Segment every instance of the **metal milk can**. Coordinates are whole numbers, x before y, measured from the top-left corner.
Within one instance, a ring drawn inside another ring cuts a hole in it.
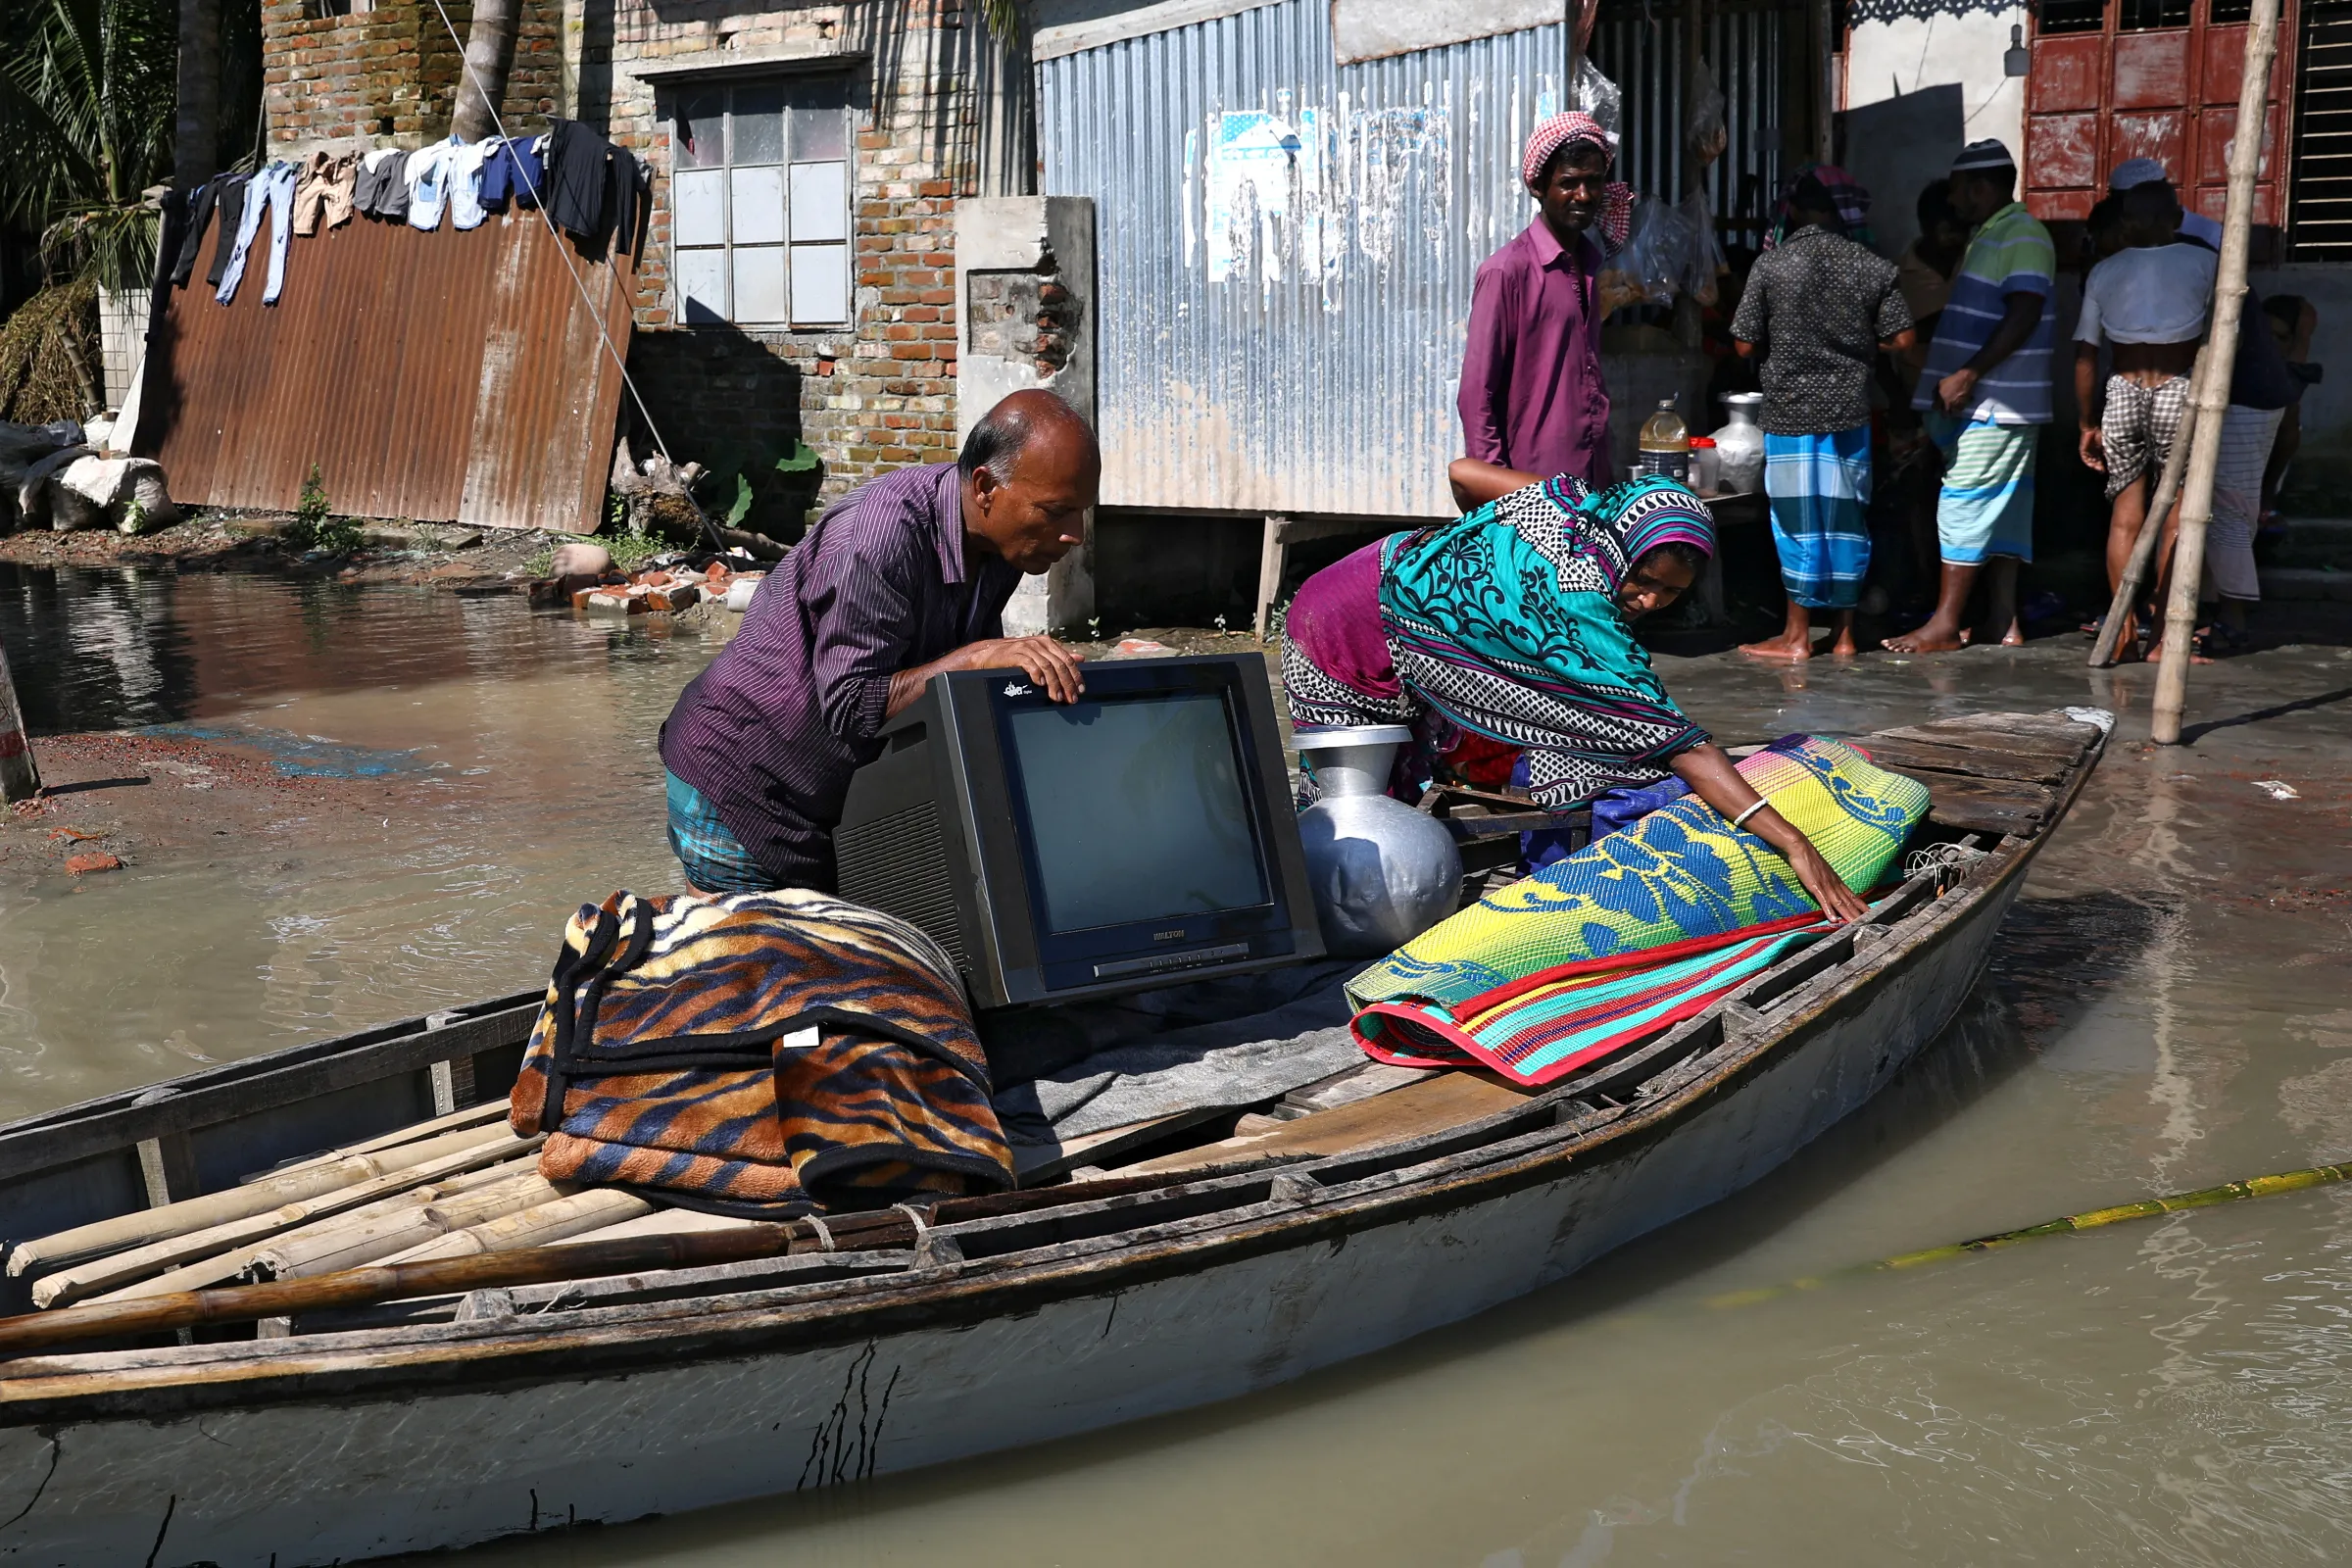
[[[1322,797],[1300,814],[1298,821],[1309,880],[1327,948],[1333,956],[1373,957],[1386,955],[1456,910],[1463,872],[1459,852],[1444,824],[1385,794],[1396,746],[1412,738],[1404,726],[1364,726],[1299,735],[1298,749],[1311,763]]]
[[[1760,492],[1763,488],[1764,433],[1756,421],[1764,399],[1762,393],[1736,393],[1723,397],[1729,422],[1712,433],[1717,446],[1720,491],[1727,495]]]

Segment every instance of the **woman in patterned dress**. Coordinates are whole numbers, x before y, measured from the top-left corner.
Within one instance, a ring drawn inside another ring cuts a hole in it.
[[[1857,918],[1865,907],[1804,835],[1765,805],[1717,745],[1671,701],[1631,631],[1633,619],[1671,605],[1690,587],[1715,547],[1711,516],[1690,489],[1652,476],[1598,492],[1568,474],[1545,479],[1467,459],[1452,466],[1455,495],[1475,508],[1460,518],[1381,539],[1308,579],[1289,610],[1282,674],[1297,730],[1409,723],[1421,741],[1392,791],[1410,801],[1439,767],[1475,777],[1498,764],[1521,778],[1538,804],[1563,809],[1613,787],[1649,785],[1676,775],[1703,801],[1779,851],[1819,905],[1840,918]]]

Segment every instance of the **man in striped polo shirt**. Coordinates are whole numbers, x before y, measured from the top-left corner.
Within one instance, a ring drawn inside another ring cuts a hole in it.
[[[1927,624],[1885,643],[1896,652],[1941,652],[1965,645],[1960,619],[1979,573],[1987,569],[1988,607],[1983,628],[2007,645],[2023,641],[2016,613],[2017,565],[2032,559],[2034,460],[2041,427],[2052,420],[2055,250],[2049,231],[2015,199],[2016,168],[2005,144],[1988,138],[1966,147],[1951,169],[1950,199],[1963,220],[1977,225],[1939,321],[1913,402],[1946,461],[1936,514],[1941,574],[1937,607]]]

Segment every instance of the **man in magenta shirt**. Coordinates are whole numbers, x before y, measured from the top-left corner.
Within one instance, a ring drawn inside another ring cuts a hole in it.
[[[1539,203],[1539,218],[1484,263],[1477,271],[1458,399],[1466,457],[1540,475],[1570,473],[1599,487],[1614,482],[1608,448],[1609,403],[1599,365],[1595,279],[1603,253],[1590,233],[1594,229],[1621,245],[1630,226],[1632,191],[1605,178],[1614,155],[1610,137],[1588,114],[1570,112],[1549,117],[1536,128],[1523,154],[1522,176]]]

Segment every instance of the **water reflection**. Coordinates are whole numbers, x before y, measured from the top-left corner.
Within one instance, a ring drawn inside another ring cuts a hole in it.
[[[566,613],[525,614],[510,596],[472,597],[433,589],[353,585],[235,572],[184,575],[155,569],[47,569],[0,564],[0,631],[31,732],[36,735],[171,723],[246,710],[291,693],[359,691],[450,679],[501,679],[650,654],[671,629],[580,620]]]

